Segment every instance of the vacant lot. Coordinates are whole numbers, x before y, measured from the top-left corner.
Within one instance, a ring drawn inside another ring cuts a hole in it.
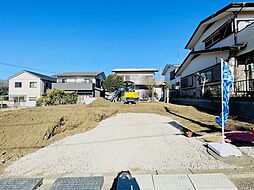
[[[136,105],[124,105],[120,103],[112,103],[102,99],[100,99],[89,105],[79,105],[57,106],[36,108],[32,108],[0,111],[0,143],[1,171],[12,162],[27,154],[35,151],[67,136],[87,131],[97,126],[100,121],[117,114],[118,113],[126,113],[130,112],[135,113],[153,113],[168,116],[180,122],[182,125],[191,130],[202,135],[220,131],[220,128],[214,123],[215,116],[199,111],[191,106],[182,106],[170,104],[158,103],[140,103]],[[227,129],[235,129],[240,128],[249,129],[254,127],[253,124],[230,120],[229,125]]]

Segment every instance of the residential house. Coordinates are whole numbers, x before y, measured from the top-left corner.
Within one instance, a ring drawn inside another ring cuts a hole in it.
[[[159,71],[156,69],[149,69],[145,68],[143,69],[131,68],[127,68],[125,69],[113,69],[115,70],[111,71],[120,76],[122,76],[124,81],[131,81],[135,83],[135,90],[140,93],[139,94],[140,100],[148,100],[150,96],[151,98],[152,96],[153,88],[154,88],[156,84],[155,81],[155,73]]]
[[[9,78],[9,106],[17,106],[26,107],[35,106],[36,104],[36,99],[42,97],[43,94],[47,92],[47,90],[51,89],[52,85],[52,83],[56,82],[56,79],[52,77],[41,74],[26,70],[24,70],[10,77]]]
[[[65,91],[66,93],[70,93],[74,92],[77,93],[78,97],[78,102],[80,103],[84,103],[84,102],[87,98],[100,97],[104,97],[105,93],[103,86],[103,83],[106,78],[105,73],[103,72],[65,72],[56,75],[57,79],[57,83],[53,84],[53,88],[61,89]]]
[[[194,96],[198,97],[204,95],[206,92],[211,91],[215,94],[220,95],[220,78],[221,80],[220,65],[221,59],[227,61],[233,73],[235,82],[234,85],[233,95],[237,96],[240,95],[248,96],[254,93],[254,65],[253,67],[254,59],[254,3],[232,3],[200,22],[187,44],[185,48],[190,50],[190,52],[177,71],[176,76],[181,78],[180,83],[181,94],[184,96]]]
[[[162,76],[164,76],[164,82],[170,85],[170,89],[166,88],[164,88],[164,101],[169,102],[170,97],[174,96],[177,93],[175,93],[179,88],[179,84],[180,78],[178,77],[176,77],[176,73],[180,65],[176,64],[174,65],[168,64],[167,63],[162,72]]]
[[[170,84],[172,89],[178,89],[179,87],[179,77],[176,77],[176,73],[178,69],[181,66],[179,65],[175,65],[167,64],[164,68],[162,74],[163,77],[164,75],[164,81],[169,84]]]
[[[155,94],[155,99],[158,101],[164,101],[165,99],[165,90],[166,82],[165,84],[164,80],[155,80],[155,86],[154,90]]]

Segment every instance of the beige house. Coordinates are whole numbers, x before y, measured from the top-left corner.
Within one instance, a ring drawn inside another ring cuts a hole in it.
[[[51,89],[52,85],[52,83],[56,82],[56,79],[52,77],[33,72],[25,70],[22,71],[10,77],[9,78],[9,106],[12,107],[16,106],[19,107],[26,107],[35,106],[36,104],[36,99],[41,97],[47,90]]]
[[[113,69],[115,70],[111,71],[120,76],[122,76],[124,81],[131,81],[135,83],[135,90],[140,93],[139,94],[140,100],[148,100],[151,95],[152,92],[151,91],[147,86],[154,86],[156,85],[155,80],[155,73],[159,71],[156,69],[152,69],[146,68],[142,69],[134,68],[127,68],[125,69]]]

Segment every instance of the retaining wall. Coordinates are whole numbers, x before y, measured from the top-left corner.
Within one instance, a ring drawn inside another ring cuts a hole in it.
[[[170,102],[175,104],[186,105],[190,105],[202,110],[207,111],[209,111],[215,113],[220,113],[221,109],[221,103],[220,98],[206,98],[208,99],[202,98],[175,98],[170,100]],[[244,119],[254,121],[254,100],[252,99],[238,98],[232,97],[231,99],[230,97],[229,105],[230,115],[237,116]]]

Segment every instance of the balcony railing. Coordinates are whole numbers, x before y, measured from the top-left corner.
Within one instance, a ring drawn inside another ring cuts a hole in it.
[[[81,90],[93,90],[93,83],[53,83],[52,87],[54,88],[58,88],[64,90],[74,91]]]
[[[254,97],[254,79],[250,79],[246,80],[243,80],[234,82],[234,91],[236,96],[237,96]]]

